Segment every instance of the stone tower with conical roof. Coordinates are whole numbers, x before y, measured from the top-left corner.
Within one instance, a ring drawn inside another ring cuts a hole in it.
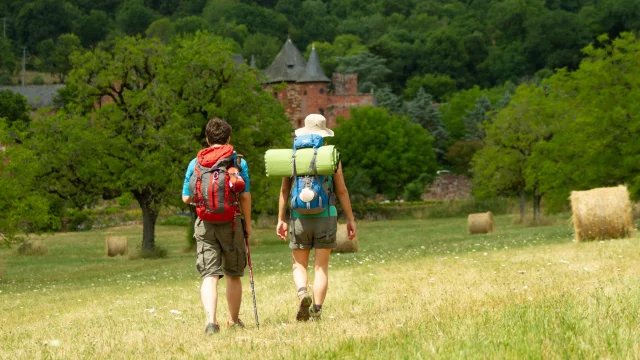
[[[289,38],[270,66],[262,72],[265,90],[272,92],[274,97],[282,103],[293,127],[297,128],[305,125],[303,120],[308,114],[317,113],[326,116],[328,127],[335,127],[337,116],[349,118],[349,108],[367,105],[373,105],[373,96],[369,94],[357,94],[357,74],[333,74],[333,81],[324,74],[319,57],[313,45],[307,62]]]

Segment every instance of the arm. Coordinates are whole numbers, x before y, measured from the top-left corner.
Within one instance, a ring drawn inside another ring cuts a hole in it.
[[[245,220],[246,230],[248,236],[250,236],[252,232],[251,219],[251,192],[244,192],[240,194],[240,207],[242,215]]]
[[[350,240],[354,239],[356,235],[356,229],[355,220],[351,206],[349,194],[345,184],[342,170],[342,166],[340,162],[337,172],[334,177],[335,192],[348,220],[347,226],[348,236]]]
[[[248,164],[245,160],[241,158],[239,166],[240,174],[245,182],[245,191],[239,194],[240,209],[243,217],[245,221],[247,235],[250,236],[252,232],[251,214],[252,208],[252,200],[250,190],[250,180]]]
[[[291,188],[291,178],[283,178],[279,197],[278,217],[277,234],[283,241],[286,241],[288,233],[288,225],[285,218],[286,214],[286,207],[288,202],[287,200],[289,196]]]
[[[193,159],[189,164],[187,170],[185,174],[185,178],[183,183],[182,200],[185,204],[189,204],[192,202],[192,198],[189,189],[189,185],[190,179],[194,171],[196,159]]]

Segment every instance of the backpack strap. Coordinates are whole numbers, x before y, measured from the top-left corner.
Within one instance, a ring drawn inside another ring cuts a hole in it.
[[[292,179],[290,191],[290,212],[291,234],[291,241],[295,243],[295,220],[293,215],[294,209],[294,201],[295,201],[291,195],[295,188],[297,180],[296,157],[296,147],[294,146],[292,154]]]
[[[232,233],[231,242],[229,250],[231,252],[235,251],[234,243],[236,230],[237,216],[240,210],[239,207],[239,195],[235,193],[232,194],[234,201],[234,214],[232,222]],[[239,172],[241,168],[241,161],[243,157],[241,154],[237,154],[234,150],[234,154],[236,158],[235,164]]]

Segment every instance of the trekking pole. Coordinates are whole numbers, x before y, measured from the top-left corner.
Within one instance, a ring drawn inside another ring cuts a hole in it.
[[[251,258],[249,245],[248,236],[245,231],[245,244],[247,252],[247,259],[249,268],[250,278],[250,282],[252,291],[254,310],[255,319],[257,328],[259,329],[259,322],[257,308],[256,297],[255,292],[253,275]]]

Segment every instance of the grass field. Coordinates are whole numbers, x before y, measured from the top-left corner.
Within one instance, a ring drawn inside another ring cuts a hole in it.
[[[104,239],[108,234],[130,235],[130,247],[136,246],[142,233],[139,226],[92,232],[59,234],[46,239],[48,254],[41,256],[17,256],[14,250],[0,250],[0,262],[4,262],[4,276],[0,285],[0,359],[51,358],[55,359],[96,358],[125,359],[204,358],[297,358],[330,359],[359,358],[638,358],[640,354],[640,242],[638,238],[575,244],[566,215],[555,218],[554,225],[536,228],[514,225],[510,216],[497,217],[496,234],[468,236],[465,218],[358,223],[361,253],[332,256],[329,292],[321,322],[295,323],[296,291],[290,277],[290,256],[287,246],[275,238],[273,229],[258,230],[254,236],[261,242],[252,248],[261,329],[255,329],[250,286],[246,275],[241,315],[248,327],[244,330],[223,330],[216,336],[206,337],[193,254],[183,252],[185,227],[159,226],[157,242],[168,248],[169,258],[157,260],[134,260],[105,258]],[[218,310],[221,321],[228,316],[222,283]]]

